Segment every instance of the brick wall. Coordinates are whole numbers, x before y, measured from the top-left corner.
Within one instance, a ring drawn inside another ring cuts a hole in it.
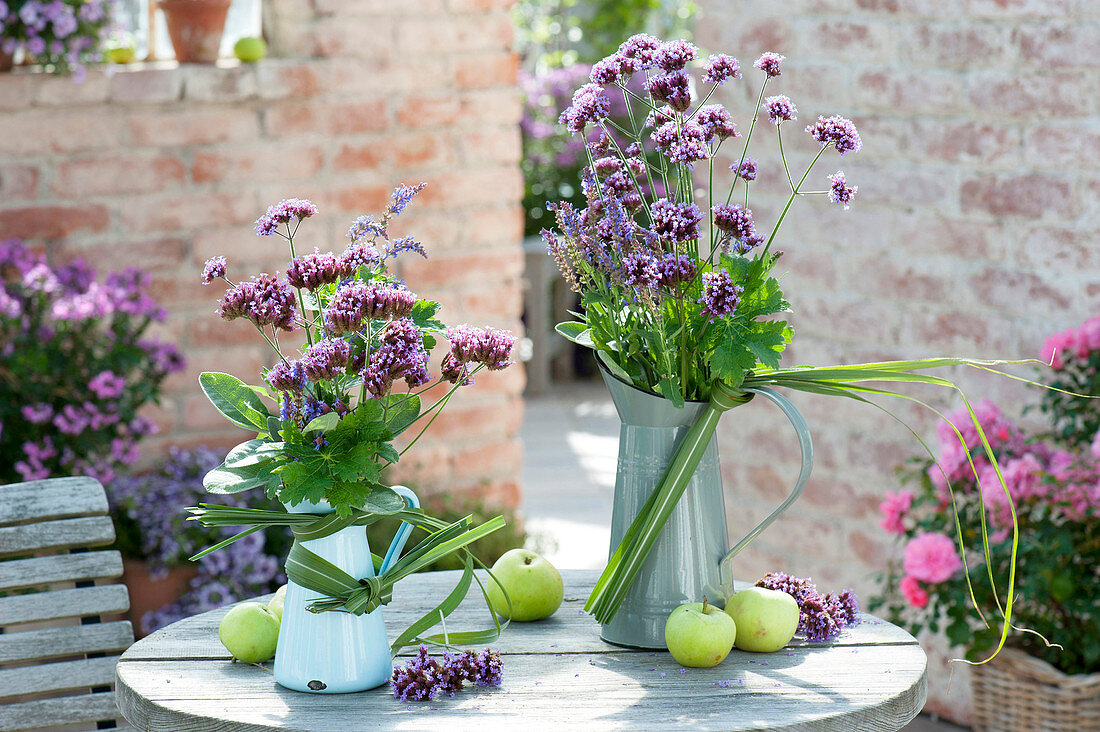
[[[819,114],[843,114],[857,121],[865,149],[840,161],[830,152],[811,176],[820,191],[826,175],[842,168],[860,191],[849,212],[820,198],[799,200],[779,235],[785,290],[795,309],[796,344],[786,363],[830,363],[929,355],[1034,357],[1045,335],[1096,314],[1100,307],[1100,211],[1095,160],[1100,153],[1100,4],[1067,0],[788,0],[701,1],[697,39],[707,51],[734,53],[747,68],[762,50],[788,55],[783,74],[768,90],[792,96],[800,115],[784,141],[800,173],[815,148],[800,128]],[[897,489],[892,469],[921,448],[905,430],[871,407],[795,394],[813,428],[818,464],[804,498],[739,560],[738,574],[747,577],[775,567],[813,577],[826,588],[854,585],[863,596],[876,587],[871,577],[893,547],[877,524],[877,505],[886,491]],[[732,536],[776,505],[796,474],[796,444],[781,416],[761,401],[727,415],[721,428]],[[769,229],[786,195],[772,127],[765,124],[753,146],[764,170],[751,206]],[[965,667],[958,664],[949,697],[943,649],[930,659],[931,708],[965,721],[969,714]],[[1035,395],[1026,388],[991,376],[959,373],[970,397],[992,397],[1013,414]],[[724,97],[746,126],[761,74],[751,68]],[[910,406],[898,405],[897,411],[926,438],[934,438],[932,419]],[[943,394],[919,391],[941,407],[960,403]]]
[[[159,331],[179,344],[189,360],[187,371],[170,379],[162,408],[152,411],[163,432],[145,449],[148,456],[172,444],[231,445],[242,437],[210,407],[196,386],[199,371],[224,370],[251,381],[271,358],[247,323],[225,323],[212,314],[221,291],[198,283],[203,260],[218,253],[230,257],[230,277],[286,268],[284,242],[255,236],[250,225],[269,204],[285,197],[310,198],[321,212],[302,227],[298,246],[342,249],[348,224],[359,214],[381,211],[396,183],[426,181],[429,186],[399,221],[398,234],[413,233],[429,248],[430,262],[404,261],[402,274],[415,291],[443,302],[445,320],[519,329],[522,219],[517,122],[520,111],[508,0],[279,0],[268,5],[265,23],[274,57],[248,67],[154,67],[90,72],[84,84],[28,73],[0,74],[0,237],[20,237],[44,248],[55,261],[83,255],[102,270],[137,264],[151,271],[156,295],[172,314]],[[518,503],[522,368],[479,377],[478,384],[457,397],[408,459],[399,477],[431,489],[474,491]]]

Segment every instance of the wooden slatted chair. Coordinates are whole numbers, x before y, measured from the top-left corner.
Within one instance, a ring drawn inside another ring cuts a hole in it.
[[[0,731],[42,728],[102,729],[125,723],[117,710],[113,688],[117,654],[133,643],[133,632],[129,621],[102,622],[100,615],[124,613],[130,605],[126,585],[101,583],[104,579],[120,577],[123,565],[119,551],[91,551],[87,549],[113,543],[115,534],[103,486],[93,479],[78,477],[0,485]]]

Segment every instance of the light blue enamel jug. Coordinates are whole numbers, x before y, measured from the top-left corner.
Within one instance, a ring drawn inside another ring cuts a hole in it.
[[[776,510],[751,530],[731,549],[728,537],[723,487],[714,428],[721,413],[708,408],[708,402],[688,402],[679,409],[669,400],[642,390],[611,375],[599,365],[621,422],[609,556],[613,555],[630,526],[657,485],[681,441],[701,418],[707,420],[706,448],[685,489],[612,621],[602,626],[601,638],[613,644],[651,649],[665,649],[664,627],[669,614],[683,603],[702,601],[704,594],[710,603],[722,605],[733,591],[732,558],[794,502],[802,492],[812,471],[813,449],[808,428],[800,412],[782,395],[766,387],[748,387],[744,391],[759,394],[780,407],[796,430],[801,453],[801,469],[793,491]]]
[[[340,611],[311,612],[305,607],[323,595],[288,581],[274,667],[274,679],[282,686],[296,691],[320,693],[343,693],[364,691],[385,684],[392,674],[392,660],[383,620],[383,607],[359,616]],[[302,546],[335,565],[356,579],[376,575],[364,526],[350,526],[325,537],[302,542]],[[382,573],[396,562],[413,528],[411,524],[402,522],[385,555],[381,569]],[[318,504],[302,503],[294,507],[284,504],[289,513],[331,513],[332,509],[325,501]],[[404,498],[408,507],[419,508],[419,501],[411,490],[403,486],[392,486],[393,490]]]

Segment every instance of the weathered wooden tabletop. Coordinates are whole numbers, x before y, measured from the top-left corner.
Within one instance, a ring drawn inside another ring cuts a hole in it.
[[[926,699],[926,656],[914,638],[898,627],[869,616],[833,643],[813,644],[798,641],[774,654],[751,654],[736,650],[712,669],[683,669],[668,653],[623,649],[601,641],[597,623],[581,609],[598,573],[590,571],[564,572],[565,601],[553,617],[534,623],[512,623],[496,644],[504,659],[503,685],[497,689],[473,688],[431,702],[405,703],[394,700],[388,685],[363,693],[335,695],[297,693],[278,686],[269,670],[232,661],[217,639],[217,626],[227,607],[180,621],[136,643],[122,657],[117,668],[117,700],[122,712],[136,728],[155,730],[255,730],[276,728],[306,730],[427,729],[574,729],[898,730],[919,712]],[[454,586],[456,572],[420,574],[398,583],[393,602],[384,611],[391,639]],[[478,629],[490,621],[476,585],[463,605],[447,620],[450,629]]]

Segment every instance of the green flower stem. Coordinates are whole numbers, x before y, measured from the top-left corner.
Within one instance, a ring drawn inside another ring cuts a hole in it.
[[[258,331],[273,349],[282,361],[289,366],[289,363],[286,358],[282,353],[280,348],[278,346],[266,333],[260,326],[255,326]]]
[[[796,190],[790,173],[783,146],[781,129],[782,131],[782,125],[777,125],[777,133],[779,148],[784,170],[792,193],[796,193]]]
[[[414,423],[433,411],[435,412],[432,416],[408,445],[399,452],[399,456],[408,451],[421,437],[436,419],[449,400],[462,384],[457,382],[450,388],[446,394],[430,407],[422,412],[414,421]],[[468,375],[470,379],[483,368],[484,364],[480,364]]]
[[[294,235],[297,229],[297,225],[292,232],[288,222],[288,236],[286,237],[288,241],[292,259],[296,258],[294,243]],[[304,304],[304,299],[301,288],[295,288],[297,293],[301,313],[304,321],[307,320],[306,311]],[[311,347],[314,343],[311,330],[307,322],[303,323],[306,334],[308,343]]]
[[[798,190],[805,181],[808,175],[820,157],[828,147],[827,145],[821,148],[812,160],[800,180],[799,184],[794,188],[778,220],[777,221],[761,255],[761,258],[767,256],[771,245],[795,198],[799,195]]]
[[[742,153],[736,168],[734,178],[726,201],[727,205],[732,199],[733,192],[740,178],[739,171],[746,157],[750,142],[760,111],[765,90],[770,77],[765,77],[759,93],[753,117],[751,121],[749,130],[746,135]],[[746,180],[746,188],[748,183]]]

